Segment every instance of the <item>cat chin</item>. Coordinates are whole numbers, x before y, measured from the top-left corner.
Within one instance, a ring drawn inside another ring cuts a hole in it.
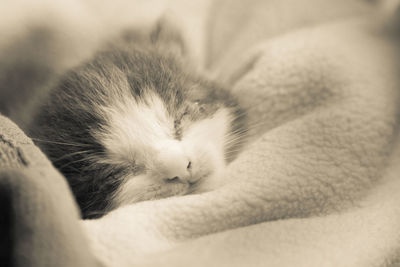
[[[125,181],[113,195],[111,203],[112,208],[148,200],[152,200],[187,194],[190,187],[190,183],[185,183],[181,181],[167,181],[156,179],[153,177],[149,177],[146,175],[139,175],[132,177],[127,177],[124,179]]]
[[[175,196],[180,196],[190,194],[195,194],[210,191],[222,186],[222,183],[225,170],[225,163],[221,155],[209,148],[208,153],[204,152],[201,157],[197,157],[196,161],[198,165],[194,170],[195,174],[199,178],[193,183],[178,179],[174,180],[160,179],[160,177],[155,176],[150,173],[133,176],[128,176],[123,179],[124,181],[113,195],[110,207],[113,209],[124,205],[131,204],[143,201],[153,200]]]

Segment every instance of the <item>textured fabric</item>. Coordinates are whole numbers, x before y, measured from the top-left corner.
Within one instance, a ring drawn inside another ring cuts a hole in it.
[[[0,115],[0,182],[2,225],[2,238],[7,238],[7,242],[2,241],[2,254],[2,266],[50,266],[96,266],[95,261],[89,250],[86,239],[78,222],[79,215],[76,204],[65,180],[52,166],[43,153],[19,130],[17,126],[8,119]]]
[[[16,225],[12,235],[14,254],[25,253],[23,260],[37,262],[37,266],[69,266],[91,266],[93,258],[107,266],[361,266],[396,266],[399,262],[398,253],[400,238],[399,181],[398,108],[399,92],[397,43],[385,36],[374,6],[366,1],[291,0],[207,1],[150,1],[158,6],[146,19],[151,25],[165,5],[177,16],[193,59],[211,76],[228,84],[248,110],[252,136],[246,148],[221,179],[225,185],[207,193],[140,203],[119,208],[101,219],[79,222],[76,206],[64,180],[30,141],[6,118],[0,125],[0,167],[0,191],[5,203],[17,203],[1,206],[5,214],[19,214],[17,225],[6,219],[3,223],[9,227]],[[53,8],[49,9],[64,18],[64,26],[80,24],[98,34],[93,43],[84,38],[81,44],[89,51],[101,40],[129,25],[137,25],[146,20],[139,10],[143,3],[139,0],[126,3],[117,0],[111,10],[105,2],[80,2],[77,18]],[[71,36],[70,46],[75,48],[82,35]],[[129,6],[141,18],[128,16]],[[26,114],[14,116],[16,120],[26,120]],[[64,28],[54,26],[49,30],[57,32]],[[67,48],[62,59],[69,58]],[[17,229],[31,229],[28,233]]]

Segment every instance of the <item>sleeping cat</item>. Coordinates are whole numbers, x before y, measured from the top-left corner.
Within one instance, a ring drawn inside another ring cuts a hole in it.
[[[194,73],[186,62],[182,39],[166,22],[161,22],[151,34],[130,32],[97,53],[91,59],[66,73],[52,89],[36,115],[30,130],[30,135],[67,179],[81,209],[84,218],[98,217],[119,206],[135,202],[187,194],[204,190],[208,181],[219,176],[227,163],[231,161],[243,144],[247,132],[245,114],[231,94],[217,84]]]

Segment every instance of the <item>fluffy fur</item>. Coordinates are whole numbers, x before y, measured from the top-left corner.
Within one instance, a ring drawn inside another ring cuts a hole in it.
[[[98,53],[92,59],[67,73],[52,90],[37,115],[30,134],[50,158],[55,166],[66,176],[81,208],[84,217],[97,217],[118,206],[139,201],[185,194],[205,190],[216,183],[213,177],[217,178],[223,170],[226,163],[233,159],[243,142],[246,129],[244,112],[239,107],[235,99],[225,90],[218,85],[193,74],[179,55],[180,39],[166,33],[164,29],[158,27],[155,32],[148,37],[136,33],[127,35]]]

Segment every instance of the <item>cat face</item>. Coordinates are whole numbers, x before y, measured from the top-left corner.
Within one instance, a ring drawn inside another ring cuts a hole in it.
[[[212,176],[220,175],[226,163],[225,156],[225,140],[229,140],[229,131],[232,118],[229,108],[221,107],[209,114],[202,114],[210,111],[206,107],[194,102],[185,103],[172,113],[168,111],[166,105],[153,90],[149,90],[139,99],[129,98],[123,99],[112,107],[105,107],[104,114],[106,121],[105,125],[92,133],[105,149],[105,156],[97,160],[102,163],[132,169],[130,173],[124,175],[120,186],[112,196],[112,204],[116,206],[146,200],[185,194],[192,191]]]
[[[212,179],[217,179],[221,174],[227,162],[231,161],[242,142],[246,130],[243,112],[229,92],[206,80],[196,77],[186,70],[178,60],[171,56],[149,49],[120,48],[100,53],[91,61],[68,73],[51,92],[45,104],[40,110],[34,123],[35,127],[32,136],[44,141],[38,143],[55,165],[66,177],[78,201],[84,217],[94,217],[118,206],[141,201],[185,194],[206,189]]]

